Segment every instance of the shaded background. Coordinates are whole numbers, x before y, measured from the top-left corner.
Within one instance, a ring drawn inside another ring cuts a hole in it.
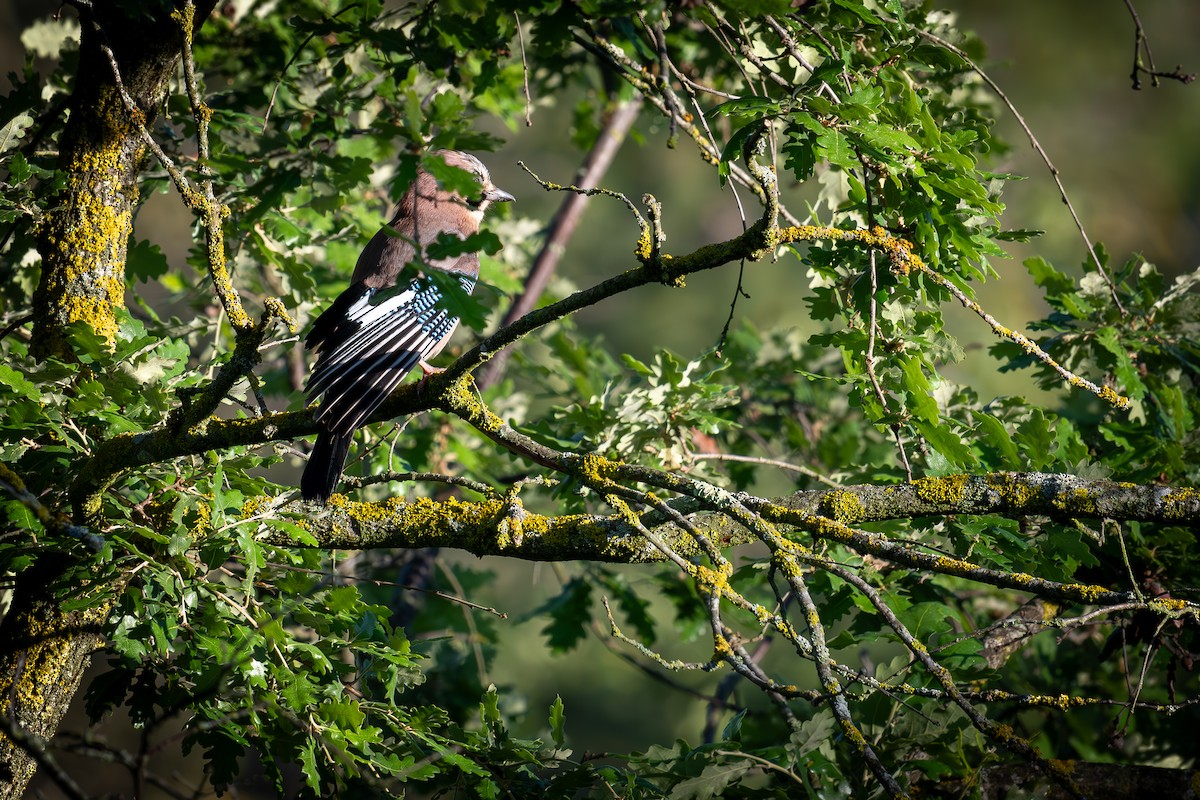
[[[1200,86],[1167,81],[1155,89],[1145,77],[1141,92],[1130,89],[1134,27],[1124,3],[1059,0],[1013,5],[942,1],[988,45],[985,67],[1013,101],[1053,160],[1092,240],[1104,242],[1115,266],[1139,252],[1170,276],[1195,269],[1200,261]],[[495,572],[487,591],[471,593],[472,600],[507,611],[510,619],[499,623],[502,650],[484,681],[514,688],[510,702],[523,695],[529,712],[520,732],[533,735],[543,731],[548,706],[559,693],[566,703],[568,736],[574,750],[634,750],[680,737],[696,743],[704,724],[702,707],[688,696],[648,681],[593,639],[565,657],[549,656],[536,621],[522,624],[519,617],[559,590],[561,579],[573,569],[443,553],[452,564]],[[1020,261],[1034,253],[1075,272],[1087,253],[1051,178],[1011,115],[997,104],[998,129],[1012,148],[996,155],[993,170],[1029,176],[1005,189],[1006,227],[1046,230],[1046,235],[1028,244],[1006,246],[1013,258],[992,262],[1001,279],[978,287],[981,304],[1006,324],[1019,327],[1045,310]],[[668,252],[683,252],[741,231],[736,204],[684,141],[675,152],[665,148],[665,128],[646,113],[642,126],[651,125],[644,144],[626,142],[604,185],[636,198],[649,191],[663,201]],[[587,310],[579,318],[580,327],[622,352],[646,358],[664,346],[689,359],[717,342],[736,283],[736,273],[724,270],[690,277],[687,292],[655,286]],[[505,137],[507,145],[487,159],[496,183],[518,196],[518,215],[548,222],[562,197],[543,192],[515,164],[522,159],[546,179],[568,182],[581,158],[569,144],[570,102],[539,97],[531,129],[482,120],[480,124]],[[562,263],[562,276],[585,286],[630,267],[637,230],[625,209],[613,200],[594,198]],[[737,316],[765,329],[783,327],[815,330],[804,316],[805,270],[793,257],[747,267],[744,286],[752,297],[739,303]],[[1200,7],[1194,0],[1156,0],[1138,5],[1159,69],[1200,72]],[[950,326],[968,350],[965,362],[946,373],[984,395],[1032,393],[1028,375],[999,372],[983,350],[994,340],[988,328],[958,306],[946,306]],[[174,265],[182,270],[191,235],[189,215],[173,195],[154,195],[137,217],[137,234],[158,243]],[[21,30],[55,8],[37,0],[5,0],[0,3],[0,74],[22,68]],[[665,640],[659,648],[670,657],[705,660],[709,653]],[[112,784],[91,763],[78,775],[97,775],[88,791],[121,790],[119,770]],[[791,208],[802,212],[805,187],[784,187]],[[665,638],[670,632],[670,611],[655,605]],[[103,731],[114,738],[129,725],[117,720]],[[672,676],[693,685],[715,679]],[[81,712],[64,727],[83,729]],[[176,759],[177,747],[167,746],[161,757]],[[277,409],[299,399],[272,398]],[[794,682],[811,684],[803,667]],[[878,662],[889,657],[885,651],[871,653]],[[626,570],[636,587],[640,572]]]

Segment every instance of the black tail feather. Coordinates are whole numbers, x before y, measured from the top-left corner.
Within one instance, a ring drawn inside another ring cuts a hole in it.
[[[337,434],[321,429],[310,454],[300,484],[302,497],[305,501],[325,503],[336,488],[344,468],[350,444],[353,438],[353,430],[345,434]]]

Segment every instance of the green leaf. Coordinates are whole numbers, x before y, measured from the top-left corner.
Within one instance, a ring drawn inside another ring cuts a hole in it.
[[[903,382],[907,397],[906,407],[916,417],[928,423],[936,423],[939,416],[939,410],[936,402],[932,396],[932,388],[919,360],[912,358],[903,358],[901,362]]]
[[[914,426],[931,447],[947,459],[954,468],[962,468],[969,467],[975,465],[975,459],[969,447],[964,444],[961,438],[947,426],[922,420],[914,420]]]
[[[833,5],[849,11],[860,18],[866,23],[874,25],[882,25],[882,21],[865,7],[861,0],[833,0]]]
[[[727,163],[740,160],[745,143],[754,133],[761,129],[761,123],[757,120],[740,128],[732,135],[723,150],[720,159],[722,163]]]
[[[732,742],[740,739],[740,735],[741,727],[747,713],[747,709],[740,709],[729,721],[724,727],[722,731],[721,740],[727,742]]]
[[[789,0],[718,0],[716,5],[742,18],[758,18],[768,15],[787,15],[791,9]]]
[[[710,764],[704,767],[699,776],[685,779],[677,784],[668,796],[669,800],[710,800],[723,797],[731,785],[756,766],[748,759],[742,759]]]
[[[298,713],[308,709],[316,703],[316,692],[305,672],[295,671],[282,672],[280,696],[286,703],[287,707]]]
[[[1013,229],[1001,231],[993,235],[994,239],[1001,241],[1026,242],[1038,237],[1044,235],[1044,231],[1033,229]]]
[[[720,104],[707,112],[707,116],[713,117],[719,114],[727,116],[747,116],[759,118],[778,114],[781,109],[780,102],[767,96],[749,95],[729,100]]]
[[[317,744],[314,738],[310,737],[305,740],[300,755],[300,762],[306,785],[310,788],[315,796],[319,796],[321,792],[321,786],[320,771],[317,766],[315,749]]]
[[[549,723],[553,742],[557,748],[562,749],[566,746],[565,727],[565,715],[564,704],[560,696],[556,695],[556,698],[550,709]]]
[[[24,137],[25,133],[34,123],[34,119],[31,115],[21,112],[0,127],[0,155],[19,146],[19,140]]]
[[[819,710],[811,718],[800,725],[799,729],[793,732],[789,740],[789,747],[798,757],[817,749],[823,744],[834,738],[838,729],[831,710]]]
[[[1001,422],[995,417],[984,412],[977,412],[973,415],[977,423],[975,431],[989,447],[991,451],[996,457],[988,461],[993,468],[1016,470],[1022,467],[1019,451],[1012,438]]]
[[[130,236],[130,245],[127,250],[127,269],[129,274],[144,283],[158,278],[167,273],[169,266],[165,255],[158,246],[145,240],[137,240]]]
[[[1014,440],[1020,448],[1026,469],[1033,470],[1040,470],[1053,462],[1054,435],[1049,421],[1040,408],[1033,408],[1028,420],[1018,426]]]
[[[425,252],[426,257],[432,262],[453,258],[464,254],[482,252],[493,255],[502,248],[502,243],[495,233],[487,230],[482,230],[464,237],[460,237],[446,232],[441,233],[435,241],[427,246]]]
[[[1069,293],[1074,291],[1075,285],[1072,279],[1058,270],[1046,260],[1040,257],[1032,257],[1022,262],[1038,287],[1045,289],[1048,295],[1056,295]]]
[[[889,150],[899,153],[904,153],[910,150],[920,150],[919,143],[906,133],[893,127],[871,122],[865,122],[857,125],[856,130],[860,132],[865,142],[875,147]]]
[[[33,173],[32,169],[25,157],[22,153],[17,152],[8,163],[9,177],[12,186],[19,186],[29,180]],[[3,137],[3,131],[0,131],[0,137]]]
[[[25,378],[23,374],[4,364],[0,364],[0,385],[6,386],[19,396],[27,399],[36,400],[40,399],[41,393],[36,385]]]
[[[562,652],[572,649],[586,636],[586,629],[591,620],[591,599],[592,585],[581,578],[572,578],[563,588],[559,595],[549,600],[533,613],[538,614],[550,615],[550,622],[542,629],[552,650]]]
[[[495,685],[490,685],[484,694],[480,706],[480,715],[481,721],[485,726],[489,726],[499,723],[501,719],[499,708],[499,696]]]

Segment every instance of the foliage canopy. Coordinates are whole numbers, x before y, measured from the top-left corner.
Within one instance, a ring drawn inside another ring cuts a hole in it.
[[[94,722],[123,705],[141,732],[141,755],[177,738],[219,791],[235,784],[252,749],[281,793],[295,764],[312,795],[395,792],[489,797],[832,797],[980,792],[987,766],[1019,763],[1077,796],[1090,776],[1051,758],[1183,766],[1193,763],[1199,502],[1198,271],[1169,282],[1151,264],[1089,247],[1080,273],[1037,257],[1024,264],[1052,309],[1024,333],[973,298],[1008,243],[1037,233],[1002,229],[1004,175],[992,171],[998,103],[977,64],[982,46],[925,3],[842,0],[645,4],[300,2],[222,5],[78,1],[79,42],[66,41],[50,76],[29,65],[0,104],[3,348],[0,376],[4,532],[0,560],[14,599],[1,628],[5,759],[27,758],[68,789],[44,742],[66,707],[31,737],[39,619],[64,619],[62,641],[87,649],[78,620],[103,628],[104,652],[84,696]],[[602,189],[592,202],[626,203],[629,225],[608,235],[631,268],[579,291],[557,279],[516,322],[499,323],[544,242],[537,223],[502,215],[468,245],[482,252],[482,292],[451,299],[470,331],[439,377],[399,390],[361,440],[346,492],[324,509],[300,505],[291,486],[301,437],[316,430],[302,402],[303,356],[296,334],[345,287],[359,250],[421,165],[442,177],[437,148],[490,151],[529,114],[572,103],[569,145],[582,154],[612,146],[622,108],[640,110],[631,138],[658,126],[710,168],[712,192],[736,192],[745,232],[687,253],[669,251],[663,221],[673,188],[649,185],[640,203]],[[430,546],[562,563],[561,592],[535,611],[549,651],[569,651],[594,632],[651,676],[699,697],[713,721],[700,737],[630,753],[573,753],[561,700],[550,707],[540,736],[519,736],[520,698],[479,678],[512,623],[471,602],[494,576],[394,548]],[[576,329],[574,313],[656,283],[679,288],[705,269],[760,269],[750,261],[777,261],[797,307],[820,331],[761,330],[714,297],[705,301],[716,348],[618,359]],[[947,303],[962,303],[997,334],[990,369],[1033,371],[1053,401],[984,396],[943,373],[966,356],[942,316]],[[150,193],[172,190],[196,217],[187,263],[173,263],[140,227],[137,210]],[[155,776],[130,756],[137,791]],[[84,750],[87,740],[62,736],[56,746]]]

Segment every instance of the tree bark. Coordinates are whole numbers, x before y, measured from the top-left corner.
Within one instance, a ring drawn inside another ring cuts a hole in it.
[[[72,571],[57,564],[27,570],[20,575],[9,612],[0,623],[0,716],[0,800],[19,800],[41,761],[48,740],[52,737],[77,690],[91,655],[103,645],[101,628],[113,605],[113,599],[84,610],[65,611],[57,598],[62,596],[63,581]]]
[[[80,9],[82,30],[79,67],[70,104],[70,115],[60,140],[58,170],[64,186],[39,228],[38,247],[42,260],[40,281],[34,295],[34,357],[63,356],[69,352],[65,327],[78,322],[86,323],[100,336],[111,340],[117,332],[117,310],[124,307],[126,252],[139,192],[137,181],[146,150],[141,134],[163,99],[168,82],[179,60],[183,30],[180,19],[159,9],[153,16],[142,15],[141,5],[99,0]],[[136,107],[136,112],[125,104],[107,51],[111,51],[120,73],[120,82]],[[197,26],[211,10],[211,1],[196,9]]]
[[[113,339],[117,331],[117,311],[124,306],[126,252],[139,195],[138,181],[146,150],[142,134],[159,107],[180,57],[182,37],[196,31],[215,5],[213,0],[197,2],[190,30],[183,0],[177,0],[174,13],[159,6],[106,0],[79,5],[82,31],[80,57],[68,118],[60,139],[58,169],[63,186],[37,231],[42,272],[34,296],[33,357],[69,356],[68,325],[84,322],[103,338]],[[105,599],[92,607],[66,609],[62,601],[88,577],[57,552],[46,556],[17,577],[11,608],[0,623],[0,800],[21,797],[39,764],[47,763],[45,748],[71,703],[92,653],[103,645],[102,627],[120,591],[106,586]],[[121,88],[133,101],[134,109],[123,99]]]

